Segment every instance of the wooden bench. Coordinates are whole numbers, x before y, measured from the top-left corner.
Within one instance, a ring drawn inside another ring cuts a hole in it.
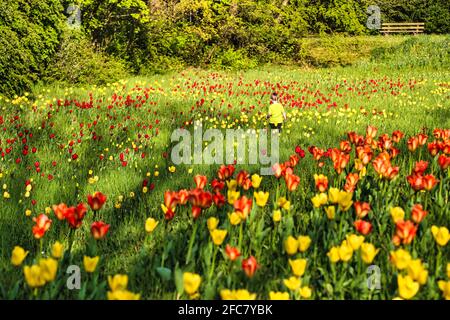
[[[425,28],[425,23],[383,23],[380,32],[385,35],[387,35],[391,33],[411,33],[415,35],[421,33],[423,33]]]

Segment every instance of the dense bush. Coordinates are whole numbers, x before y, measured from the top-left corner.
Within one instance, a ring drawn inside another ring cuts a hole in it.
[[[103,84],[121,79],[126,75],[123,65],[96,48],[91,42],[89,38],[80,30],[65,29],[59,48],[45,73],[44,80],[47,82],[58,81],[70,84]]]

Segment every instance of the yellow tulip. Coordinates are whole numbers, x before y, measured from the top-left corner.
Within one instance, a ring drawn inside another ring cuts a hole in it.
[[[329,189],[328,194],[328,198],[330,202],[335,204],[339,202],[340,190],[337,188],[336,188],[333,187]]]
[[[325,208],[325,211],[329,220],[333,220],[335,217],[336,208],[333,206],[329,206]]]
[[[131,292],[127,290],[116,290],[114,291],[108,291],[107,294],[107,299],[110,300],[128,300],[126,301],[135,300],[140,300],[140,294],[136,294]]]
[[[231,190],[235,191],[237,187],[237,181],[233,179],[230,179],[232,180],[226,181],[226,182],[228,190]]]
[[[278,222],[281,221],[282,213],[281,215],[281,210],[275,210],[273,211],[273,215],[272,217],[274,222]]]
[[[376,249],[374,245],[369,243],[362,243],[361,246],[361,257],[364,263],[369,264],[371,264],[377,254],[378,254],[379,250],[380,249]]]
[[[262,180],[262,177],[257,174],[253,174],[251,177],[252,185],[254,189],[258,189]]]
[[[332,263],[335,263],[339,261],[340,260],[339,251],[339,247],[332,247],[327,254],[327,255]]]
[[[52,258],[49,258],[45,259],[40,259],[39,262],[39,266],[41,270],[41,275],[46,282],[50,282],[54,280],[56,276],[58,264],[57,260],[56,260]]]
[[[450,280],[446,281],[440,280],[442,281],[438,281],[438,285],[440,289],[442,292],[443,296],[446,300],[450,300]]]
[[[254,197],[256,201],[256,203],[259,207],[263,207],[265,206],[267,202],[269,197],[269,193],[267,192],[260,191],[258,192],[254,192]]]
[[[305,259],[297,259],[293,260],[289,259],[289,263],[293,273],[295,276],[299,277],[303,276],[304,273],[306,269],[307,260]]]
[[[34,288],[40,287],[44,285],[45,285],[45,280],[42,275],[41,269],[39,265],[32,265],[31,267],[29,266],[25,266],[24,269],[24,273],[25,279],[29,287]]]
[[[128,281],[128,277],[127,275],[117,274],[112,277],[113,276],[108,276],[108,282],[109,286],[112,291],[121,290],[125,290],[127,287]]]
[[[445,227],[438,227],[434,225],[431,227],[431,231],[435,240],[437,244],[441,246],[445,246],[448,242],[450,239],[450,235],[449,230]]]
[[[232,214],[228,214],[229,220],[232,225],[237,225],[241,223],[242,221],[241,217],[238,213],[234,212],[230,213]]]
[[[51,254],[53,258],[58,259],[62,257],[64,250],[64,246],[58,241],[56,241],[52,246],[51,250]]]
[[[285,240],[284,245],[285,250],[288,255],[293,255],[297,253],[298,247],[298,242],[294,237],[290,236]]]
[[[309,299],[312,295],[312,291],[310,287],[306,286],[305,286],[301,288],[300,288],[299,292],[301,297],[305,299]]]
[[[207,221],[207,226],[210,231],[215,230],[217,227],[219,223],[219,219],[218,219],[215,217],[210,217]]]
[[[183,273],[183,284],[185,292],[190,296],[195,294],[198,290],[201,283],[201,276],[197,274],[188,272]]]
[[[311,242],[311,238],[308,236],[299,236],[297,240],[298,242],[299,251],[301,252],[305,252],[310,246]]]
[[[348,243],[352,248],[354,250],[358,250],[363,242],[364,242],[364,236],[353,234],[350,234],[349,236],[348,234],[346,238]]]
[[[290,300],[289,293],[287,292],[278,292],[270,291],[269,294],[269,299],[272,300]]]
[[[287,288],[292,291],[293,291],[297,290],[300,286],[301,284],[301,280],[297,277],[293,276],[288,279],[284,279],[283,283],[284,283]]]
[[[210,231],[210,234],[214,244],[218,246],[220,246],[223,242],[227,234],[227,230],[222,230],[216,229],[212,231]]]
[[[233,205],[235,201],[239,199],[240,195],[240,193],[241,192],[230,189],[227,192],[228,203],[231,205]]]
[[[345,262],[349,261],[352,257],[353,253],[353,250],[347,240],[344,240],[339,248],[339,259]]]
[[[399,207],[393,207],[395,208],[391,208],[390,211],[391,216],[394,222],[395,223],[397,223],[399,221],[404,219],[405,213],[403,209]]]
[[[398,285],[399,294],[401,298],[406,299],[410,299],[414,297],[417,293],[419,289],[419,283],[414,281],[409,275],[406,276],[398,275],[397,279]]]
[[[175,166],[171,166],[168,168],[169,172],[174,173],[176,171],[176,167]]]
[[[414,280],[419,282],[419,284],[423,285],[426,283],[428,276],[428,272],[424,267],[420,259],[415,259],[410,261],[407,267],[407,271],[409,276]]]
[[[398,250],[390,252],[390,256],[391,262],[395,265],[397,269],[402,270],[406,268],[409,264],[411,260],[411,256],[409,252],[403,249],[398,249]]]
[[[287,211],[291,210],[290,209],[290,201],[289,201],[284,197],[280,197],[277,202],[278,207],[280,207]]]
[[[96,269],[99,260],[99,256],[93,257],[84,256],[83,259],[83,263],[85,271],[89,273],[93,273]]]
[[[446,267],[447,277],[450,278],[450,263],[447,263],[447,269]]]
[[[321,206],[326,204],[328,200],[326,193],[320,193],[311,198],[312,203],[315,208],[320,208]]]
[[[338,201],[341,211],[347,211],[351,207],[353,203],[352,199],[353,193],[342,191],[340,191],[339,194],[339,201]]]
[[[256,298],[256,294],[253,294],[246,290],[245,289],[233,290],[226,289],[222,289],[220,292],[221,299],[224,300],[255,300]]]
[[[11,263],[15,266],[20,266],[26,257],[28,253],[28,251],[25,251],[22,247],[18,246],[15,246],[12,252],[11,259]]]
[[[158,225],[160,223],[153,218],[148,218],[146,221],[145,225],[145,229],[147,233],[152,233]]]

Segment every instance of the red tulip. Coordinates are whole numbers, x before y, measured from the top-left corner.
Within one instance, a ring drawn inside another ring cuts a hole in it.
[[[107,198],[107,196],[100,192],[96,192],[92,195],[88,195],[88,203],[92,210],[97,211],[101,209],[105,203]]]
[[[355,229],[360,233],[364,235],[365,235],[369,234],[372,230],[372,224],[369,222],[362,220],[358,220],[354,222]]]
[[[450,155],[449,157],[443,154],[441,154],[438,159],[438,163],[440,167],[444,170],[447,169],[450,165]]]
[[[96,221],[98,222],[93,222],[91,226],[91,233],[96,240],[97,240],[101,239],[105,237],[110,227],[110,225],[105,223],[101,221]]]
[[[75,207],[71,207],[66,209],[65,212],[65,217],[69,224],[72,229],[76,229],[80,227],[87,211],[87,210],[86,206],[82,203],[81,203]]]
[[[256,259],[252,256],[251,255],[248,259],[244,259],[242,262],[242,267],[244,271],[249,278],[253,277],[254,274],[259,266],[258,265]]]
[[[222,164],[218,171],[218,178],[223,181],[224,180],[226,180],[233,176],[235,169],[236,168],[232,165],[226,165],[228,166],[223,165]]]

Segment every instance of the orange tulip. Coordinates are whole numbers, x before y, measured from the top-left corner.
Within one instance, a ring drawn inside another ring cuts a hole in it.
[[[423,146],[424,145],[426,144],[428,137],[427,135],[421,133],[420,135],[419,133],[417,137],[419,145]]]
[[[231,261],[235,261],[240,255],[240,253],[238,249],[234,247],[232,247],[228,244],[227,243],[225,250],[225,251],[227,255]]]
[[[358,173],[349,173],[346,178],[346,182],[344,186],[344,190],[348,192],[354,192],[354,191],[356,188],[357,182],[359,181],[359,177]]]
[[[248,216],[252,208],[252,201],[251,197],[249,200],[246,196],[242,196],[242,197],[234,202],[235,213],[236,211],[242,219],[245,220]]]
[[[206,186],[207,182],[207,177],[203,175],[198,175],[194,176],[194,181],[196,185],[197,188],[202,189]]]
[[[289,191],[295,191],[300,181],[300,177],[297,176],[293,174],[287,174],[285,177],[285,179],[286,185]]]
[[[435,156],[439,153],[440,149],[440,144],[435,141],[430,143],[429,143],[427,147],[430,154],[430,155],[434,157]]]
[[[401,220],[396,223],[396,231],[395,235],[400,239],[403,244],[410,244],[414,238],[416,234],[417,230],[417,226],[412,222],[408,220],[406,221]]]
[[[410,137],[412,138],[408,139],[407,143],[408,149],[412,152],[416,150],[419,144],[419,139],[416,137]]]
[[[356,212],[356,216],[360,219],[364,218],[368,213],[371,209],[370,204],[365,202],[356,201],[354,204],[355,212]]]
[[[52,219],[51,221],[45,214],[40,214],[37,218],[35,217],[34,216],[33,220],[36,224],[32,227],[32,232],[34,236],[36,239],[40,239],[43,237],[50,227],[52,223]]]
[[[425,218],[428,213],[427,211],[423,210],[423,208],[421,204],[416,204],[412,207],[412,211],[411,213],[412,219],[415,223],[419,223]]]
[[[53,209],[54,212],[58,219],[59,220],[64,220],[65,218],[64,214],[67,208],[67,205],[63,203],[62,203],[58,205],[53,205],[52,209]]]
[[[316,174],[314,175],[315,185],[319,192],[323,193],[324,192],[328,189],[328,178],[325,176],[321,174],[319,175]]]
[[[402,138],[404,137],[404,133],[400,132],[402,131],[397,130],[393,132],[392,136],[392,140],[397,143],[399,143]]]
[[[432,190],[437,184],[440,181],[433,176],[434,175],[428,174],[430,175],[425,175],[423,178],[423,183],[422,185],[423,189],[427,190],[428,191]]]
[[[366,130],[366,137],[368,137],[372,138],[372,139],[376,137],[378,129],[375,127],[369,125]]]

